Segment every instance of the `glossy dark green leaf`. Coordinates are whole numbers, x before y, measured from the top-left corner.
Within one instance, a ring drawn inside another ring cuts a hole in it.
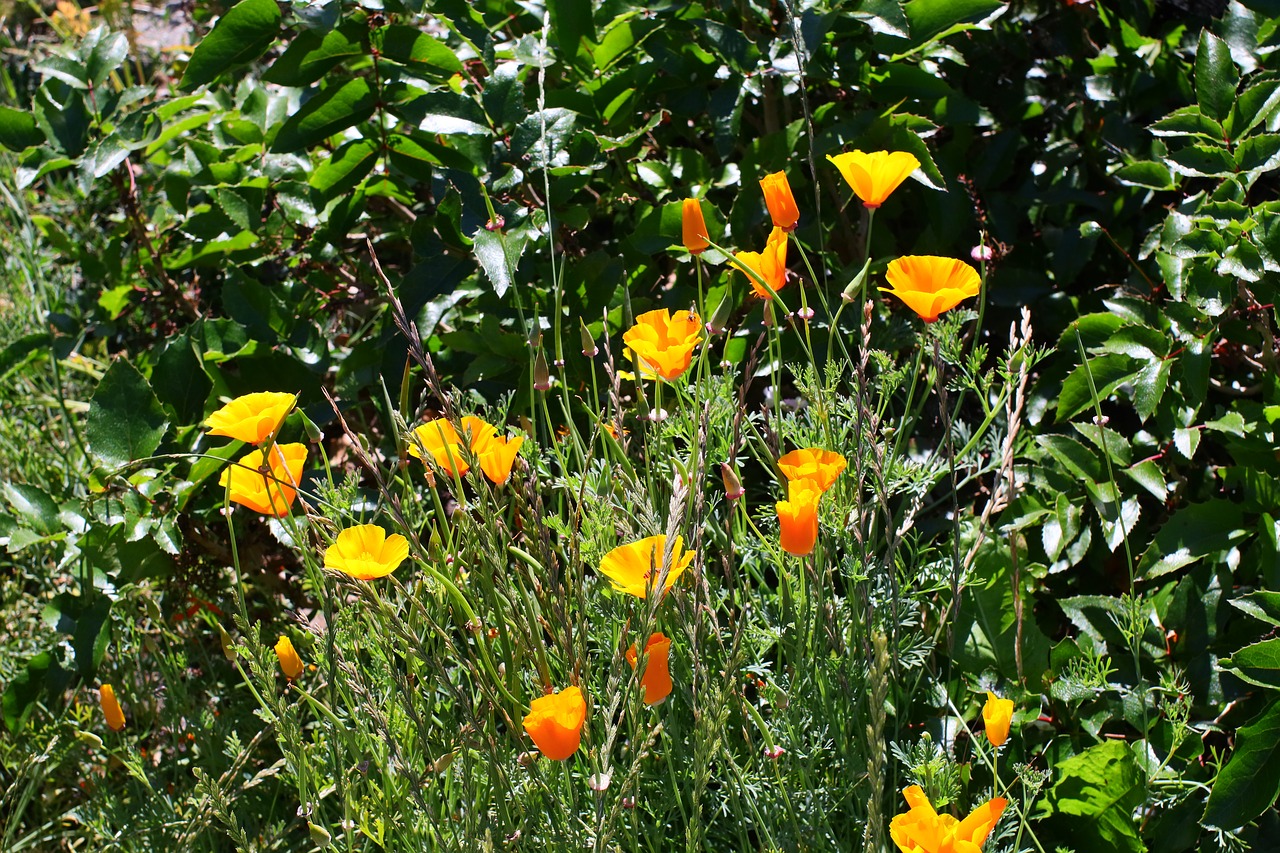
[[[1271,171],[1280,166],[1280,134],[1258,134],[1245,139],[1240,145],[1236,152],[1236,161],[1240,171]]]
[[[1093,389],[1096,389],[1098,401],[1106,401],[1121,383],[1128,380],[1140,367],[1132,359],[1125,355],[1111,354],[1092,358],[1072,372],[1063,383],[1058,399],[1056,421],[1062,422],[1087,409],[1092,409],[1094,402]]]
[[[106,80],[109,74],[118,69],[128,54],[129,42],[125,33],[109,31],[104,25],[100,25],[85,38],[85,42],[81,46],[81,52],[92,42],[92,46],[85,60],[85,69],[87,80],[95,87],[101,86]]]
[[[1145,421],[1152,416],[1167,390],[1172,362],[1163,360],[1144,365],[1133,377],[1133,404],[1140,418]]]
[[[1149,126],[1148,130],[1155,136],[1168,137],[1197,137],[1219,143],[1225,140],[1225,134],[1221,123],[1203,114],[1198,106],[1192,105],[1174,111]]]
[[[117,468],[150,455],[157,449],[169,423],[159,401],[147,381],[132,364],[122,358],[113,362],[99,383],[90,402],[85,430],[91,453],[103,466]]]
[[[226,71],[259,58],[275,41],[279,33],[281,13],[275,0],[241,0],[217,22],[212,30],[197,44],[182,78],[181,88],[188,90],[210,83]]]
[[[508,233],[501,229],[490,230],[482,225],[472,236],[473,247],[476,257],[498,296],[502,297],[514,281],[515,270],[529,240],[523,232]]]
[[[0,704],[4,722],[10,732],[16,734],[25,724],[42,695],[57,693],[64,689],[70,676],[59,664],[52,653],[45,651],[30,659],[22,670],[18,672],[6,686]]]
[[[356,139],[345,144],[331,155],[330,159],[314,171],[309,184],[324,196],[330,198],[350,191],[371,172],[377,161],[379,143],[372,139]]]
[[[1280,81],[1272,79],[1259,82],[1243,89],[1236,99],[1229,122],[1233,138],[1243,138],[1255,127],[1269,120],[1280,107]]]
[[[158,399],[173,410],[179,424],[195,424],[202,418],[205,402],[212,388],[212,382],[205,372],[188,333],[184,332],[168,341],[158,360],[151,379],[154,390]]]
[[[284,123],[271,146],[273,152],[288,153],[313,146],[335,134],[368,119],[374,112],[376,98],[365,78],[356,78],[328,88],[307,102]]]
[[[96,591],[91,593],[87,602],[83,596],[65,592],[58,595],[43,608],[42,619],[50,629],[68,636],[75,660],[75,665],[81,677],[87,680],[92,679],[106,652],[110,638],[110,619],[111,599]]]
[[[1201,31],[1195,65],[1195,85],[1198,104],[1203,114],[1218,121],[1226,120],[1234,103],[1236,89],[1239,82],[1239,73],[1232,59],[1229,46],[1206,29]]]
[[[1195,144],[1171,153],[1166,161],[1173,172],[1182,175],[1196,177],[1221,177],[1235,174],[1235,160],[1225,148],[1207,144]]]
[[[1175,187],[1172,173],[1164,163],[1152,161],[1139,161],[1123,166],[1113,174],[1116,179],[1127,185],[1146,187],[1159,190],[1167,190]]]
[[[1207,826],[1230,829],[1246,825],[1258,817],[1274,803],[1280,791],[1280,774],[1273,771],[1280,760],[1280,701],[1274,701],[1256,720],[1238,730],[1231,758],[1217,776],[1210,793],[1202,821]]]
[[[975,24],[985,19],[1005,5],[998,0],[909,0],[903,7],[909,23],[911,41],[918,46],[958,25]]]
[[[1257,686],[1280,690],[1280,638],[1272,637],[1239,650],[1229,657],[1220,661],[1220,667],[1249,683]]]
[[[42,535],[52,535],[62,528],[58,518],[59,509],[52,498],[37,486],[19,483],[4,483],[3,490],[5,499],[15,515],[23,523]]]
[[[547,6],[551,17],[552,31],[559,49],[560,56],[572,63],[584,38],[595,41],[596,37],[593,19],[594,3],[590,0],[548,0]]]
[[[1184,506],[1164,523],[1140,559],[1137,568],[1138,575],[1145,579],[1156,578],[1192,564],[1211,554],[1228,549],[1248,536],[1251,531],[1245,526],[1242,509],[1237,505],[1224,499],[1213,499],[1202,503]]]
[[[383,35],[383,54],[386,58],[400,63],[418,72],[431,72],[448,76],[461,71],[463,67],[455,52],[439,40],[415,27],[396,25],[387,28]]]
[[[44,141],[44,136],[38,128],[35,118],[29,113],[0,105],[0,144],[12,151],[21,152]]]
[[[1259,590],[1231,599],[1229,603],[1244,612],[1258,619],[1280,627],[1280,592],[1264,590]]]
[[[368,52],[368,26],[362,21],[352,21],[326,33],[315,30],[307,30],[300,33],[292,40],[283,54],[275,60],[263,76],[266,82],[298,87],[308,86],[316,82],[346,58],[361,55]]]

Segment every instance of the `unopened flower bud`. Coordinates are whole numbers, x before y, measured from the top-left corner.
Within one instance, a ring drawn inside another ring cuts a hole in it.
[[[534,389],[541,391],[548,391],[551,387],[551,379],[545,355],[540,349],[535,357],[534,372]]]
[[[580,319],[580,335],[583,355],[588,358],[593,358],[597,355],[599,350],[594,341],[594,338],[585,322]]]
[[[725,492],[726,498],[731,501],[735,501],[740,499],[745,495],[745,491],[735,470],[728,462],[721,463],[721,471]]]
[[[217,625],[221,647],[225,658],[230,662],[234,663],[237,658],[234,642],[230,635],[221,625]]]
[[[992,249],[988,246],[984,245],[977,245],[971,251],[971,258],[976,262],[986,261],[991,259],[993,255]]]
[[[711,319],[705,324],[706,331],[711,335],[719,335],[725,331],[733,309],[729,293],[727,292],[714,310]]]
[[[331,834],[324,828],[315,824],[308,822],[308,828],[312,842],[319,848],[324,849],[331,845]]]
[[[777,760],[785,753],[785,749],[779,745],[774,745],[765,749],[765,756],[773,760]]]

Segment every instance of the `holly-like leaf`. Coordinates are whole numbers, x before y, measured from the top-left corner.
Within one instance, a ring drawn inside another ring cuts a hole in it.
[[[356,78],[331,87],[307,102],[284,123],[271,146],[271,150],[278,153],[288,153],[312,146],[337,133],[368,119],[374,112],[376,98],[365,78]]]
[[[1145,799],[1145,777],[1132,752],[1124,742],[1109,741],[1088,749],[1057,764],[1057,782],[1048,794],[1045,806],[1050,822],[1065,828],[1065,834],[1079,850],[1110,850],[1114,853],[1147,853],[1132,816],[1134,811]]]
[[[1229,46],[1222,40],[1205,29],[1201,31],[1195,65],[1196,94],[1201,113],[1218,121],[1226,119],[1235,100],[1235,94],[1239,79],[1239,73],[1232,59]]]
[[[275,41],[279,33],[281,13],[275,0],[241,0],[216,23],[214,27],[196,47],[185,71],[180,85],[185,91],[210,83],[226,71],[259,58]]]
[[[1280,792],[1280,774],[1273,772],[1280,755],[1280,701],[1275,701],[1260,717],[1250,724],[1239,729],[1236,735],[1234,753],[1215,779],[1201,822],[1207,826],[1229,829],[1245,825],[1259,816],[1271,806]]]
[[[117,468],[152,454],[160,443],[168,424],[163,408],[146,379],[127,360],[119,359],[111,365],[101,380],[92,398],[86,420],[86,433],[92,455],[106,467]]]

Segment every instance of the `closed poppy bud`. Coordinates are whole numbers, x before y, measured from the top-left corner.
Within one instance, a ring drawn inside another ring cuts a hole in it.
[[[580,319],[580,334],[582,346],[582,354],[588,358],[594,358],[598,353],[598,348],[594,342],[594,338],[584,320]]]
[[[710,245],[704,217],[698,200],[692,198],[683,200],[682,211],[682,229],[683,243],[687,251],[691,254],[696,255],[706,250]]]
[[[283,672],[289,680],[296,679],[303,671],[303,662],[288,637],[281,635],[274,648],[281,668]]]
[[[585,698],[578,687],[571,686],[556,694],[546,695],[532,700],[530,713],[523,718],[523,726],[541,753],[552,760],[565,760],[572,756],[579,746],[587,709]]]
[[[721,472],[727,500],[735,501],[744,497],[745,491],[735,470],[728,462],[721,463]]]
[[[780,171],[766,176],[760,182],[765,198],[766,204],[775,227],[787,232],[794,230],[800,214],[785,173]]]
[[[645,649],[646,660],[641,682],[644,689],[644,702],[648,705],[656,705],[664,701],[670,693],[673,686],[669,671],[669,656],[671,640],[658,631],[649,637]],[[636,645],[632,644],[626,653],[626,659],[634,671],[637,666],[639,656]]]
[[[125,718],[120,704],[117,699],[112,685],[104,683],[99,688],[100,705],[105,717],[108,726],[114,731],[121,731],[125,725]]]
[[[717,306],[714,310],[711,319],[705,324],[706,331],[711,335],[719,335],[725,331],[734,307],[730,292],[726,289],[725,293]]]
[[[221,625],[217,625],[221,648],[225,658],[230,662],[235,663],[237,656],[233,639]]]
[[[534,389],[541,391],[548,391],[551,387],[551,378],[549,372],[548,365],[544,354],[540,348],[536,355],[534,365]]]
[[[987,700],[982,710],[983,719],[987,736],[993,746],[998,747],[1007,741],[1010,729],[1014,704],[1012,700],[999,698],[994,693],[987,691]]]
[[[877,209],[897,187],[921,165],[916,157],[908,152],[895,152],[881,151],[868,153],[857,150],[833,156],[828,155],[828,160],[837,168],[867,209]]]
[[[781,548],[793,556],[808,556],[815,547],[818,531],[818,504],[820,493],[805,481],[798,481],[789,485],[788,500],[775,504],[779,521]]]

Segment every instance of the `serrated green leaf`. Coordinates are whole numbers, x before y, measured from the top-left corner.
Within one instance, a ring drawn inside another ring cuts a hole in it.
[[[346,143],[331,155],[330,159],[314,171],[309,184],[324,196],[330,198],[349,192],[353,188],[371,172],[377,161],[379,143],[372,139],[357,139]]]
[[[1206,826],[1228,829],[1244,826],[1260,816],[1274,803],[1280,791],[1280,774],[1273,771],[1280,758],[1280,701],[1274,701],[1259,717],[1237,731],[1231,758],[1218,774],[1211,790],[1201,822]]]
[[[1271,171],[1280,166],[1280,134],[1258,134],[1245,139],[1238,147],[1235,157],[1238,169],[1243,172],[1256,171]]]
[[[58,518],[58,508],[52,497],[36,486],[22,483],[4,483],[3,488],[5,499],[16,516],[35,531],[46,536],[56,533],[61,527]]]
[[[1166,190],[1173,189],[1175,185],[1172,172],[1164,163],[1152,161],[1138,161],[1124,166],[1114,172],[1113,176],[1125,185],[1145,187],[1158,190]]]
[[[1145,800],[1145,776],[1128,746],[1124,742],[1108,741],[1088,749],[1059,763],[1055,769],[1057,778],[1046,799],[1045,810],[1052,823],[1069,828],[1066,835],[1079,850],[1106,850],[1110,853],[1147,853],[1132,814]]]
[[[326,33],[315,30],[305,30],[293,38],[285,52],[275,60],[263,76],[264,81],[282,85],[298,87],[308,86],[316,82],[346,58],[362,55],[368,52],[368,25],[362,20],[346,22],[339,27]]]
[[[472,236],[473,248],[477,258],[494,288],[496,294],[501,298],[514,282],[514,273],[528,241],[527,235],[523,232],[506,233],[501,229],[490,230],[481,225]]]
[[[1235,94],[1239,79],[1239,73],[1232,59],[1229,45],[1206,29],[1201,31],[1195,64],[1195,85],[1198,104],[1203,114],[1218,121],[1226,119],[1235,100]]]
[[[1232,673],[1246,682],[1257,686],[1280,690],[1280,638],[1274,637],[1242,648],[1229,657],[1221,660],[1219,666],[1224,670]]]
[[[376,98],[365,78],[356,78],[328,88],[305,104],[284,123],[271,146],[273,152],[286,153],[310,147],[339,132],[368,119],[374,112]]]
[[[1130,478],[1140,485],[1162,502],[1166,499],[1168,490],[1167,482],[1163,473],[1155,462],[1150,460],[1145,460],[1128,467],[1126,471]]]
[[[1229,122],[1233,138],[1243,138],[1254,128],[1270,119],[1280,107],[1280,81],[1272,79],[1262,81],[1247,87],[1241,91],[1234,104]]]
[[[1143,422],[1152,416],[1167,390],[1171,367],[1171,361],[1161,360],[1145,365],[1133,378],[1133,406]]]
[[[1189,461],[1193,458],[1200,442],[1200,430],[1196,428],[1177,428],[1174,432],[1174,446],[1183,457]]]
[[[984,20],[1001,9],[1004,4],[998,0],[910,0],[902,6],[909,24],[912,45],[923,44],[959,25],[976,24]]]
[[[86,435],[91,453],[103,466],[117,468],[150,455],[156,450],[168,426],[168,421],[159,401],[145,378],[125,359],[117,359],[106,371],[94,392],[86,419]]]
[[[1251,593],[1231,599],[1229,603],[1244,612],[1255,618],[1269,623],[1280,628],[1280,592],[1262,590],[1258,590]]]
[[[1140,367],[1128,355],[1108,354],[1088,359],[1086,363],[1075,369],[1063,382],[1057,405],[1056,421],[1062,422],[1093,406],[1092,388],[1096,388],[1099,402],[1107,400],[1120,384],[1130,379]]]
[[[387,58],[400,63],[419,72],[431,71],[448,76],[461,71],[464,67],[453,50],[432,36],[414,27],[399,25],[387,27],[383,35],[383,55]]]
[[[1193,105],[1178,109],[1150,125],[1148,129],[1153,135],[1163,137],[1198,137],[1216,142],[1221,142],[1226,138],[1221,123],[1202,114],[1198,106]]]
[[[1235,160],[1226,149],[1216,146],[1198,143],[1171,153],[1166,161],[1173,172],[1182,175],[1194,177],[1224,177],[1234,174],[1236,167]]]
[[[1054,459],[1075,476],[1094,483],[1099,483],[1107,479],[1106,471],[1098,455],[1076,440],[1063,435],[1042,435],[1036,437],[1036,442]]]
[[[1138,575],[1145,579],[1156,578],[1190,565],[1211,554],[1225,550],[1246,538],[1251,531],[1245,527],[1242,508],[1227,500],[1215,499],[1202,503],[1185,506],[1164,523],[1140,559],[1137,569]]]
[[[190,90],[213,81],[226,71],[259,58],[274,42],[279,33],[281,13],[275,0],[240,0],[215,24],[213,29],[196,46],[182,78],[180,88]]]

